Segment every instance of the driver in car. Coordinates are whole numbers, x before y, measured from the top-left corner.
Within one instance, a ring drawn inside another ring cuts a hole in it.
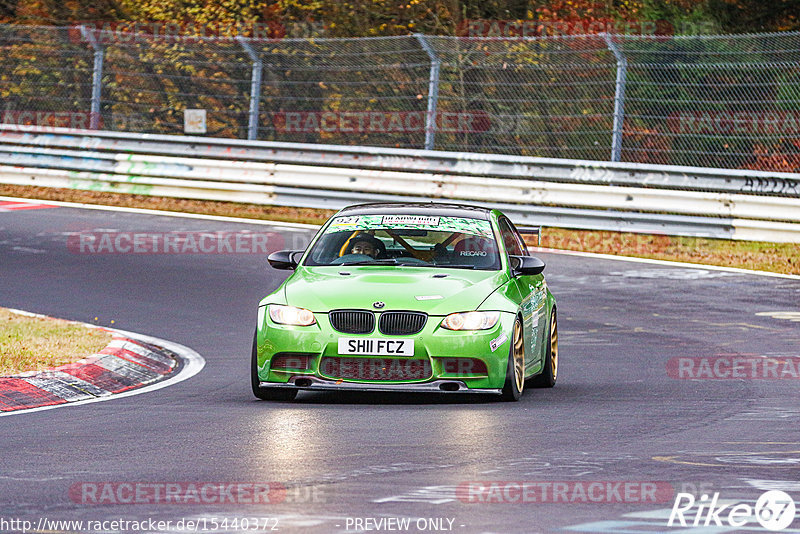
[[[368,234],[360,234],[351,239],[350,253],[367,255],[373,258],[378,258],[382,256],[385,248],[382,242],[376,238]]]

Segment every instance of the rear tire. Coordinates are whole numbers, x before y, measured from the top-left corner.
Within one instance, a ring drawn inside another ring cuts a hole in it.
[[[507,366],[505,383],[501,395],[502,400],[508,402],[518,401],[521,397],[525,382],[524,379],[524,345],[521,319],[517,317],[514,325]]]
[[[544,368],[540,374],[532,378],[531,385],[537,388],[552,388],[556,383],[558,372],[558,340],[557,317],[556,307],[554,307],[551,312],[550,323],[548,331],[548,338]]]
[[[284,401],[289,401],[294,400],[298,392],[297,389],[272,388],[259,386],[260,380],[258,373],[257,350],[257,341],[256,334],[254,334],[251,355],[251,385],[254,396],[261,400]]]

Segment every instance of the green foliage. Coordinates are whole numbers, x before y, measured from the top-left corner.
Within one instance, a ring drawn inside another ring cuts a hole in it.
[[[736,33],[751,33],[796,30],[800,30],[800,0],[707,0],[709,12],[720,25],[725,32]]]

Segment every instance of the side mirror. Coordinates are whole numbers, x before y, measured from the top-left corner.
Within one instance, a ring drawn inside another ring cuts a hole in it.
[[[537,257],[529,256],[511,256],[511,267],[514,275],[537,275],[542,273],[545,268],[545,263]]]
[[[267,259],[271,267],[283,270],[292,270],[296,268],[298,264],[296,257],[297,254],[300,254],[304,251],[292,250],[280,250],[282,251],[277,251],[270,254]]]

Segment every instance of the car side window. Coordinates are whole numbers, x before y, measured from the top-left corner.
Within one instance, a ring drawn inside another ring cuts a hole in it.
[[[508,222],[511,230],[516,239],[519,244],[522,251],[522,255],[530,255],[526,244],[523,237],[513,224],[509,220]]]
[[[512,227],[510,223],[507,219],[501,219],[499,222],[499,229],[508,255],[525,255],[525,251],[524,246],[516,231]]]

